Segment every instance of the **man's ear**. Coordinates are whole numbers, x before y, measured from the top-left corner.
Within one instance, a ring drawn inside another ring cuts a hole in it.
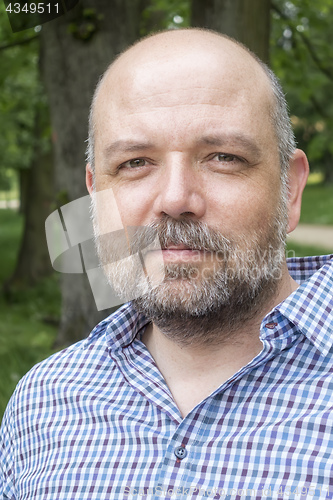
[[[296,227],[299,221],[301,209],[302,194],[308,178],[309,172],[309,166],[307,158],[305,154],[302,150],[296,149],[290,161],[289,172],[289,184],[288,225],[287,233],[292,232]]]
[[[89,193],[91,195],[94,189],[94,175],[92,171],[91,165],[88,163],[86,166],[86,186]]]

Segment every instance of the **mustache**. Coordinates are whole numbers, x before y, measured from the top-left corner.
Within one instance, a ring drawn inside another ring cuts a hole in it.
[[[226,256],[230,254],[233,246],[230,240],[204,223],[188,218],[177,220],[167,216],[163,216],[159,221],[155,221],[145,226],[128,226],[124,229],[101,235],[96,230],[95,243],[96,247],[103,251],[98,253],[103,256],[104,263],[108,263],[117,261],[139,252],[145,253],[150,250],[162,250],[171,245],[184,245],[190,249],[194,250],[210,252],[218,252],[222,250]]]
[[[157,235],[162,249],[164,249],[171,245],[184,245],[193,250],[197,250],[211,252],[217,252],[223,249],[231,249],[231,241],[220,233],[211,228],[205,223],[188,218],[184,218],[179,220],[173,219],[168,216],[164,216],[160,221],[154,222],[146,226],[148,232],[151,231]]]

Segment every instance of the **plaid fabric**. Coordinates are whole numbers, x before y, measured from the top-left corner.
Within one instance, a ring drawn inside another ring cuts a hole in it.
[[[333,498],[333,313],[333,255],[319,258],[293,259],[289,262],[292,275],[304,283],[264,318],[261,327],[262,352],[223,384],[182,419],[165,382],[140,338],[147,321],[127,304],[96,327],[88,338],[53,356],[33,368],[20,382],[8,406],[2,425],[0,493],[4,499],[77,500],[140,498],[310,498]]]

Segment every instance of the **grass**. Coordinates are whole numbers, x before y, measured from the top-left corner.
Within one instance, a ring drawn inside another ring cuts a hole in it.
[[[36,287],[14,293],[9,302],[1,293],[0,300],[0,396],[0,417],[19,379],[35,364],[50,355],[53,351],[52,347],[56,334],[56,327],[44,322],[44,318],[59,318],[60,296],[58,284],[58,276],[54,275],[40,283]],[[22,217],[14,211],[8,210],[0,210],[0,257],[1,261],[0,276],[0,284],[9,277],[14,268],[22,225]]]
[[[308,183],[304,191],[303,196],[302,209],[300,222],[302,223],[324,225],[333,225],[333,185],[324,185],[321,183]]]
[[[320,255],[324,255],[329,254],[329,250],[318,247],[306,245],[304,245],[292,242],[287,243],[286,253],[286,257],[288,258],[297,257],[302,257]]]

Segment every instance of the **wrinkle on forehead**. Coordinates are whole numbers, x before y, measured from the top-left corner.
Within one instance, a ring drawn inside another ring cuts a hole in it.
[[[142,89],[138,92],[121,92],[112,107],[114,111],[124,110],[129,113],[141,114],[155,109],[157,111],[165,109],[186,109],[190,107],[197,108],[199,115],[203,114],[207,109],[223,105],[224,108],[231,107],[237,103],[246,102],[250,95],[244,91],[235,91],[232,87],[228,90],[220,89],[215,90],[203,87],[199,88],[189,87],[182,89],[174,89],[164,92],[153,91],[148,88]],[[131,98],[127,98],[130,94]]]

